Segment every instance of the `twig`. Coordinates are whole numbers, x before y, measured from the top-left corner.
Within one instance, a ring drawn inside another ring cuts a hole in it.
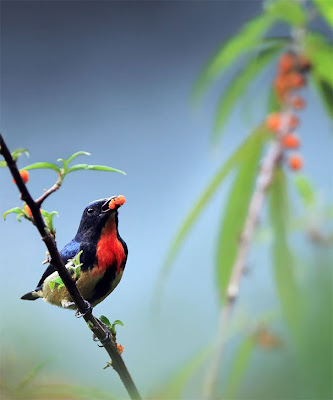
[[[249,251],[251,242],[265,198],[268,188],[272,182],[274,170],[280,159],[283,153],[283,149],[279,141],[275,140],[271,145],[262,163],[261,169],[256,182],[256,186],[250,202],[249,208],[243,231],[241,235],[236,259],[234,263],[226,294],[226,299],[221,311],[220,316],[218,332],[218,342],[216,348],[215,356],[207,377],[205,388],[205,398],[210,399],[214,391],[217,381],[219,367],[223,353],[224,347],[226,340],[228,328],[232,313],[234,304],[238,296],[242,277],[245,271],[247,258]]]
[[[60,175],[56,183],[42,194],[39,198],[35,200],[35,202],[39,207],[40,208],[42,204],[45,200],[47,197],[60,188],[62,182],[62,178]]]
[[[66,268],[61,258],[53,238],[48,231],[46,227],[43,219],[40,213],[40,205],[46,197],[56,190],[56,184],[42,195],[40,198],[34,201],[29,192],[20,175],[19,171],[1,134],[0,135],[0,152],[3,156],[20,192],[22,200],[26,202],[30,209],[34,219],[34,223],[40,234],[47,248],[50,255],[52,264],[56,269],[72,299],[76,305],[79,312],[84,315],[83,317],[90,329],[100,341],[104,340],[108,332],[100,320],[93,316],[92,312],[87,310],[87,306],[76,285]],[[115,341],[110,334],[111,337],[104,347],[111,359],[111,364],[113,368],[119,375],[131,399],[140,400],[141,398],[132,378],[129,373],[125,364],[121,356],[118,351]]]

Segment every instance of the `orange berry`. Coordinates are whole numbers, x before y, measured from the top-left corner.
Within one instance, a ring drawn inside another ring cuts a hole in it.
[[[294,134],[290,133],[286,134],[285,134],[282,139],[282,143],[285,148],[292,149],[297,149],[300,145],[300,140],[298,136]]]
[[[303,76],[299,73],[295,72],[288,74],[287,80],[288,84],[291,88],[299,88],[305,85],[305,80]]]
[[[289,127],[294,128],[296,128],[299,124],[299,119],[297,115],[293,114],[290,116],[289,123]]]
[[[291,102],[294,108],[299,109],[303,109],[305,106],[305,101],[302,97],[298,96],[296,96],[292,98]]]
[[[281,73],[286,73],[290,71],[294,66],[295,57],[289,53],[285,53],[281,55],[278,66]]]
[[[30,217],[32,217],[32,213],[30,207],[27,205],[25,205],[24,208],[25,213]]]
[[[309,58],[306,55],[302,54],[297,57],[297,63],[301,71],[304,72],[308,71],[311,67],[311,62]]]
[[[281,115],[278,113],[272,113],[266,117],[266,127],[273,131],[277,131],[280,128],[281,124]]]
[[[124,196],[123,195],[119,195],[116,199],[116,201],[117,205],[121,206],[122,205],[126,202],[126,200]]]
[[[117,348],[120,354],[122,354],[123,353],[124,347],[119,344],[117,344]]]
[[[25,184],[28,182],[29,178],[29,173],[28,171],[23,169],[23,170],[20,171],[20,175],[22,179]],[[16,182],[13,178],[13,183],[16,184]]]
[[[296,171],[300,170],[303,166],[304,162],[303,163],[303,159],[299,154],[295,153],[290,156],[288,161],[289,165],[289,166],[292,170]]]

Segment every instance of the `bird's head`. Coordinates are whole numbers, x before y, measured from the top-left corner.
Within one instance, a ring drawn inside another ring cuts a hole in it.
[[[86,237],[91,237],[91,239],[95,236],[99,236],[101,231],[104,227],[107,222],[112,218],[115,222],[116,229],[118,225],[118,210],[126,201],[124,196],[120,195],[118,196],[112,196],[108,198],[96,200],[92,202],[87,206],[83,212],[77,234],[82,235]]]

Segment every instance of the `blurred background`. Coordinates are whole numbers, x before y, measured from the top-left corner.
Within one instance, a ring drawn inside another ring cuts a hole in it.
[[[219,220],[231,182],[232,175],[206,208],[186,241],[160,294],[161,303],[154,314],[154,289],[172,238],[187,212],[218,167],[265,114],[259,105],[265,101],[260,88],[271,81],[274,71],[267,71],[255,85],[255,98],[247,96],[229,118],[222,144],[212,148],[211,133],[216,101],[224,83],[217,84],[200,108],[191,107],[190,94],[200,69],[221,43],[233,35],[240,26],[262,9],[262,1],[185,2],[181,1],[132,2],[94,1],[1,1],[1,130],[10,149],[27,148],[31,158],[20,157],[19,167],[38,161],[56,161],[82,149],[93,154],[81,162],[107,165],[126,171],[126,176],[114,173],[82,171],[69,175],[61,188],[44,203],[45,210],[60,212],[56,222],[59,249],[75,235],[83,209],[92,200],[116,194],[124,194],[128,202],[119,210],[119,231],[129,248],[129,257],[122,281],[115,291],[95,309],[96,317],[104,313],[110,320],[121,319],[126,327],[118,327],[118,340],[125,348],[123,356],[140,391],[147,397],[167,393],[164,388],[180,368],[188,362],[216,339],[220,305],[216,289],[214,268]],[[228,366],[248,326],[263,318],[268,320],[276,346],[257,346],[238,390],[239,398],[266,398],[269,392],[276,398],[330,398],[332,366],[331,317],[332,297],[330,282],[332,257],[330,248],[311,243],[303,231],[292,232],[291,243],[298,253],[297,273],[301,282],[309,318],[304,328],[306,347],[313,350],[304,361],[295,361],[295,349],[281,318],[269,253],[269,234],[264,225],[251,251],[248,273],[243,281],[230,340],[225,356]],[[25,220],[20,225],[12,215],[0,224],[1,246],[0,258],[1,278],[1,342],[2,384],[16,385],[38,364],[48,360],[33,380],[39,384],[63,382],[78,386],[90,386],[123,398],[126,394],[116,374],[103,368],[108,360],[105,351],[98,349],[83,321],[75,319],[74,313],[49,306],[42,301],[32,302],[20,301],[21,295],[34,288],[44,269],[45,249],[36,230]],[[315,185],[319,200],[314,218],[322,219],[326,231],[332,227],[321,211],[332,203],[332,124],[327,117],[316,94],[308,90],[306,97],[308,106],[302,117],[302,151],[305,161],[304,171]],[[7,169],[0,169],[0,212],[21,204]],[[55,182],[56,176],[52,171],[31,171],[28,187],[35,198]],[[193,376],[182,391],[184,398],[200,398],[202,380]],[[293,198],[293,213],[303,219],[305,213],[297,199]],[[221,369],[221,386],[228,378],[229,366]],[[207,368],[204,361],[197,371],[198,377],[204,375]],[[317,367],[318,377],[308,367],[311,363]],[[328,32],[327,26],[319,23],[317,29]],[[63,397],[59,394],[55,398],[82,398],[77,395]],[[300,364],[305,375],[296,375]],[[99,398],[96,391],[85,396]]]

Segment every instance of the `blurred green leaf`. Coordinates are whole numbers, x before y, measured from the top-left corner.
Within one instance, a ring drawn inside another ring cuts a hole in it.
[[[300,3],[292,0],[274,0],[276,1],[265,2],[265,12],[269,15],[285,22],[293,26],[301,26],[305,25],[307,18],[305,11]]]
[[[4,168],[8,166],[7,165],[6,161],[0,161],[0,168]]]
[[[289,202],[286,181],[284,173],[281,168],[276,168],[269,194],[270,196],[269,209],[271,222],[273,230],[273,256],[275,279],[277,290],[280,300],[284,316],[291,329],[291,330],[297,340],[299,334],[298,329],[300,325],[299,321],[300,313],[299,301],[300,297],[294,271],[294,260],[287,239],[289,220]]]
[[[330,86],[325,80],[321,80],[320,77],[319,77],[314,74],[312,74],[313,79],[317,90],[318,91],[324,105],[329,116],[329,117],[333,119],[333,86]]]
[[[263,147],[265,140],[265,136],[258,135],[253,135],[245,153],[242,158],[242,162],[229,196],[228,202],[223,213],[224,214],[218,238],[217,268],[217,281],[218,289],[222,299],[226,291],[232,269],[237,253],[240,237],[244,226],[249,204],[253,190],[255,181],[259,168],[259,163]]]
[[[40,169],[51,169],[55,171],[59,174],[61,173],[61,170],[59,166],[55,164],[47,162],[38,162],[24,167],[23,169],[27,170]]]
[[[25,216],[23,212],[22,213],[22,209],[18,207],[13,207],[15,208],[12,208],[3,213],[3,216],[2,214],[4,221],[6,217],[6,216],[12,213],[18,214],[17,215],[18,217],[23,216],[23,217]]]
[[[279,43],[276,43],[272,46],[263,50],[257,54],[247,63],[243,69],[236,74],[224,92],[223,92],[218,104],[214,130],[214,134],[215,140],[218,136],[219,132],[223,129],[227,119],[230,115],[233,108],[239,97],[243,95],[249,84],[253,82],[256,76],[273,58],[287,42],[283,41]]]
[[[253,141],[257,142],[257,137],[266,139],[269,137],[265,128],[260,127],[251,134],[238,148],[221,167],[215,175],[202,194],[191,209],[175,236],[172,242],[160,274],[160,283],[169,271],[174,260],[180,248],[182,243],[196,220],[214,194],[230,171],[236,166],[240,164],[253,146]],[[159,290],[159,285],[157,285]]]
[[[332,58],[333,60],[332,49],[332,43],[327,41],[325,37],[321,34],[312,32],[308,32],[305,42],[305,54],[310,58],[312,66],[311,72],[315,74],[322,81],[324,81],[333,88]]]
[[[237,394],[237,390],[241,383],[245,372],[250,360],[252,354],[256,344],[255,337],[252,333],[251,335],[245,337],[243,341],[240,345],[234,357],[233,358],[229,373],[226,389],[224,397],[228,399],[235,398]]]
[[[168,383],[163,389],[163,398],[172,399],[178,399],[182,398],[182,393],[184,390],[186,385],[192,376],[195,374],[211,353],[211,346],[203,348],[193,356],[178,369]],[[151,397],[154,398],[154,396]]]
[[[52,357],[50,357],[40,363],[29,372],[21,381],[18,385],[17,388],[20,389],[24,387],[26,385],[38,374],[41,369],[45,367],[45,365],[49,364],[52,359]]]
[[[329,25],[333,28],[333,2],[330,0],[313,0],[313,2],[318,10],[319,14],[327,21]]]
[[[110,393],[102,390],[98,388],[91,388],[83,385],[79,386],[62,383],[50,383],[46,384],[37,384],[32,387],[25,387],[21,397],[15,397],[15,399],[30,400],[58,400],[62,399],[67,400],[108,400],[117,399]]]
[[[259,38],[270,28],[275,19],[265,14],[262,14],[252,19],[235,35],[226,42],[224,42],[222,46],[203,69],[194,88],[194,96],[200,95],[210,82],[225,71],[238,57],[245,53],[248,53],[255,49],[258,44]]]
[[[281,104],[280,104],[276,95],[276,92],[273,87],[270,90],[268,98],[267,107],[267,113],[269,113],[276,112],[281,110]]]
[[[303,202],[306,206],[310,206],[314,204],[316,199],[316,192],[313,186],[310,181],[305,175],[300,175],[298,174],[293,177],[293,181],[297,190],[297,191],[301,198]]]
[[[80,170],[96,170],[101,171],[116,172],[126,175],[126,173],[122,171],[111,167],[98,165],[78,164],[71,167],[69,168],[67,172],[68,173],[69,173]]]

